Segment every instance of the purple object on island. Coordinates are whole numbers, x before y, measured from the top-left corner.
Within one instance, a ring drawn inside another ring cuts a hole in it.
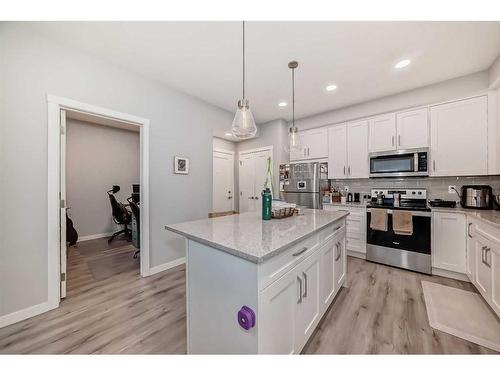
[[[242,306],[240,310],[238,312],[238,317],[237,315],[238,322],[243,329],[248,330],[255,326],[256,321],[256,317],[254,311],[250,308],[247,306]]]

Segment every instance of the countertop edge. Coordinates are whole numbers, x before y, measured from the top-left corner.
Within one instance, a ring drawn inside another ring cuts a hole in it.
[[[337,218],[321,226],[316,228],[310,232],[268,253],[261,257],[257,257],[246,253],[236,249],[227,247],[200,237],[194,236],[178,230],[167,225],[165,225],[165,229],[189,239],[235,256],[249,261],[256,264],[259,264],[279,254],[288,248],[293,246],[308,237],[314,234],[339,220],[344,218],[349,215],[349,212],[345,211]]]

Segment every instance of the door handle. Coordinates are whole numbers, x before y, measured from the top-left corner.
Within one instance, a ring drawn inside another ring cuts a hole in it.
[[[467,231],[469,238],[472,238],[471,231],[471,225],[474,223],[469,223],[468,225],[468,229]]]
[[[308,289],[307,278],[307,274],[304,272],[302,272],[302,273],[304,280],[304,292],[302,296],[304,298],[308,297],[307,296]]]
[[[300,251],[297,252],[292,254],[292,256],[295,256],[293,257],[301,255],[303,253],[309,249],[307,247],[303,247]]]
[[[297,302],[297,304],[303,303],[302,302],[302,292],[303,294],[302,279],[298,276],[297,275],[297,279],[299,282],[299,298]]]
[[[254,199],[257,200],[260,198],[257,196],[255,196]]]
[[[252,199],[253,201],[254,197],[248,197],[248,199]]]

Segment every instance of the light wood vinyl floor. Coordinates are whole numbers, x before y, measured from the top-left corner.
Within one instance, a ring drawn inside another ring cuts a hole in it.
[[[16,324],[0,329],[0,353],[186,353],[185,289],[185,270],[182,266],[145,278],[140,278],[138,270],[125,272],[101,281],[93,281],[91,274],[77,251],[70,250],[69,261],[68,298],[62,302],[60,308]],[[427,280],[468,290],[474,289],[471,284],[439,277],[432,277],[371,263],[355,258],[348,258],[347,287],[341,290],[322,322],[304,349],[304,353],[344,354],[351,353],[493,353],[488,349],[433,329],[429,326],[420,281]],[[133,251],[126,245],[110,251]]]

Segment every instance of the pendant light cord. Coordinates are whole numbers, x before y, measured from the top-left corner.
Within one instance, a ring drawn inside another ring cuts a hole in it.
[[[295,109],[295,76],[294,74],[295,68],[292,68],[292,128],[295,128],[295,124],[294,119],[295,119],[294,115]]]
[[[242,98],[244,101],[245,97],[245,21],[243,21],[242,24],[242,35],[243,39],[242,48],[242,57],[243,65],[242,63],[243,69],[242,75],[243,77],[243,81]]]

